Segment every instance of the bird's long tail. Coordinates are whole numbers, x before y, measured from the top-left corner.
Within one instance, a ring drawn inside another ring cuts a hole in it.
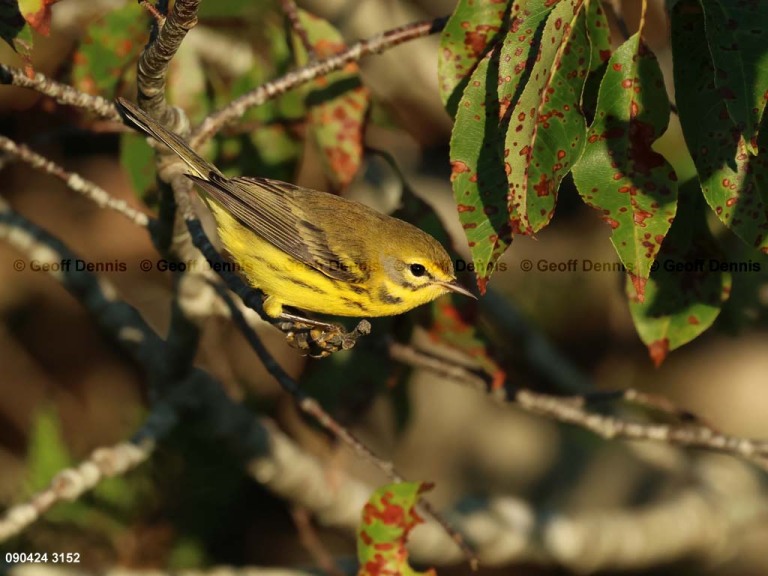
[[[218,169],[204,159],[193,150],[189,146],[179,135],[172,132],[164,127],[131,102],[123,98],[118,98],[115,103],[118,111],[127,125],[139,130],[165,145],[181,158],[188,166],[191,174],[207,181],[211,172],[220,175]]]

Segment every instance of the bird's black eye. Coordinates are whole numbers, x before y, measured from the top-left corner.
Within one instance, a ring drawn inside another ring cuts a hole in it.
[[[410,270],[414,277],[420,277],[424,275],[426,271],[425,267],[421,264],[420,264],[415,263],[410,265]]]

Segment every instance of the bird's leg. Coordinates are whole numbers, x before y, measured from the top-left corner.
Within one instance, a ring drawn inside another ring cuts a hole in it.
[[[289,344],[317,358],[322,358],[340,350],[347,350],[352,348],[359,337],[370,333],[371,327],[367,320],[362,320],[352,331],[348,332],[339,324],[329,323],[284,312],[276,320],[275,325],[286,333]]]

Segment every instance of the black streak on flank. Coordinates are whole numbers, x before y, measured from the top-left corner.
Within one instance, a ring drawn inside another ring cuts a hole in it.
[[[402,303],[402,299],[389,293],[384,285],[381,285],[378,290],[378,296],[379,300],[385,303],[390,304],[397,304]]]

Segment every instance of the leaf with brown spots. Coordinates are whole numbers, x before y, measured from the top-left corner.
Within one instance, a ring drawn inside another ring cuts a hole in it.
[[[34,78],[34,72],[31,60],[31,52],[33,45],[33,40],[31,28],[21,13],[17,0],[0,0],[0,37],[13,48],[13,49],[23,60],[25,73],[27,77]]]
[[[723,257],[707,226],[707,208],[697,183],[694,179],[681,186],[678,213],[662,246],[647,284],[645,301],[641,303],[630,298],[630,310],[637,330],[643,342],[647,345],[652,359],[657,367],[663,361],[667,353],[691,341],[710,327],[720,313],[723,303],[729,295],[731,286],[731,275],[717,266]],[[628,280],[627,285],[628,295],[632,295],[634,288]]]
[[[428,483],[403,482],[383,486],[375,491],[363,508],[361,521],[357,531],[357,552],[359,567],[358,576],[383,576],[387,575],[410,576],[435,576],[436,572],[432,569],[420,573],[409,566],[406,546],[409,533],[423,521],[417,513],[416,508],[421,494],[433,486]]]
[[[672,41],[676,95],[683,134],[697,170],[705,198],[720,220],[748,245],[768,254],[768,137],[767,120],[763,118],[763,128],[758,137],[761,154],[752,157],[744,136],[734,124],[715,81],[716,71],[707,45],[704,14],[696,0],[680,0],[672,11]]]
[[[451,115],[455,116],[458,103],[470,77],[478,64],[499,39],[505,15],[512,1],[506,0],[460,0],[441,34],[438,56],[438,74],[440,95],[444,104]]]
[[[587,204],[601,211],[603,219],[612,227],[611,240],[622,262],[629,272],[638,301],[643,301],[645,285],[651,268],[676,212],[677,185],[675,172],[666,159],[652,149],[652,145],[666,129],[669,118],[669,103],[661,72],[655,57],[641,42],[639,35],[635,34],[616,50],[610,60],[599,90],[597,113],[588,133],[584,153],[573,169],[574,179],[580,194]]]
[[[82,39],[74,55],[72,74],[75,86],[81,91],[110,98],[115,97],[131,75],[135,75],[136,62],[146,42],[148,16],[136,3],[131,3],[109,12],[88,27],[86,36]]]
[[[701,0],[705,19],[702,29],[706,34],[708,50],[714,61],[715,72],[714,79],[720,95],[733,122],[743,136],[746,148],[752,155],[757,154],[757,134],[768,97],[768,3],[764,0],[742,0],[734,1],[712,0]]]
[[[522,43],[534,43],[536,57],[520,96],[508,110],[505,119],[507,123],[504,156],[509,187],[508,208],[513,232],[531,235],[546,226],[552,217],[560,183],[582,152],[586,129],[586,122],[580,110],[580,101],[591,58],[586,15],[583,3],[578,0],[563,0],[550,12],[542,31],[534,31],[528,21],[522,24],[521,30],[509,34],[501,54],[500,83],[508,79],[508,63],[514,63],[514,56]],[[541,12],[528,20],[540,17]],[[519,18],[513,11],[513,19]]]
[[[512,241],[506,203],[506,178],[500,153],[503,136],[499,124],[499,101],[497,95],[497,83],[499,64],[499,46],[484,57],[473,73],[459,105],[450,142],[451,180],[460,220],[465,231],[471,252],[479,289],[483,293],[497,261]]]
[[[21,12],[24,18],[35,31],[46,36],[50,34],[51,10],[51,6],[60,0],[18,0],[18,4]]]
[[[306,100],[309,111],[307,116],[309,132],[320,153],[325,171],[335,188],[342,188],[348,185],[357,173],[362,160],[365,120],[370,101],[370,92],[360,81],[358,64],[350,63],[342,70],[324,76],[315,80],[309,85]],[[317,58],[325,58],[346,50],[346,46],[340,33],[328,22],[300,9],[300,19]],[[300,41],[295,43],[300,63],[305,63],[307,58]]]

